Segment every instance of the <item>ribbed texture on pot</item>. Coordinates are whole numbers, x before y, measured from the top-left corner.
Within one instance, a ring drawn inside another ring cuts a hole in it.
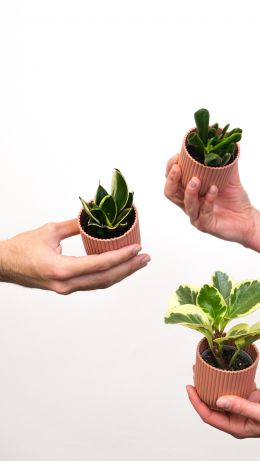
[[[135,220],[131,228],[124,234],[122,236],[111,239],[101,239],[95,238],[87,234],[83,229],[81,225],[81,217],[82,213],[85,213],[84,209],[81,210],[79,214],[78,221],[81,235],[85,250],[88,255],[95,254],[100,254],[105,252],[119,249],[128,245],[135,244],[135,243],[140,244],[141,242],[138,213],[135,206],[133,206],[135,213]]]
[[[237,148],[237,154],[235,160],[231,164],[221,167],[211,167],[200,163],[193,159],[187,150],[186,143],[187,137],[194,129],[193,127],[185,136],[182,145],[181,151],[178,162],[182,172],[181,181],[184,188],[186,187],[188,183],[194,176],[199,178],[201,182],[200,195],[205,195],[205,194],[211,185],[216,185],[219,191],[223,190],[227,184],[229,180],[231,174],[238,160],[240,153],[240,149],[239,144],[236,144]]]
[[[254,363],[249,367],[243,370],[237,371],[228,371],[215,368],[207,363],[202,359],[201,354],[208,346],[207,340],[204,338],[199,342],[196,353],[196,361],[194,371],[194,383],[199,396],[207,405],[213,409],[218,409],[216,402],[219,397],[225,395],[237,395],[246,399],[255,387],[254,383],[257,366],[259,358],[259,354],[255,345],[250,345],[245,349],[251,357]]]

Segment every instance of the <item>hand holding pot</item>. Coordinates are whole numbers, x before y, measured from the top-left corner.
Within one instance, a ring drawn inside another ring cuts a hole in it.
[[[181,170],[178,164],[178,154],[169,160],[166,169],[166,173],[165,196],[175,204],[182,208],[189,217],[192,225],[199,230],[210,234],[225,240],[237,242],[256,251],[260,251],[260,241],[259,237],[260,223],[260,212],[253,207],[246,192],[241,184],[237,164],[233,171],[228,183],[224,190],[218,193],[217,187],[212,185],[204,197],[199,195],[200,187],[200,182],[198,178],[192,178],[185,189],[181,184]]]
[[[14,283],[29,287],[50,290],[64,295],[77,291],[83,291],[109,287],[125,278],[146,265],[150,259],[147,254],[138,254],[142,248],[137,243],[118,250],[110,251],[103,254],[79,257],[62,255],[61,240],[79,234],[77,219],[56,223],[49,223],[37,229],[25,232],[5,241],[0,241],[0,281]]]
[[[236,396],[224,396],[219,398],[217,402],[217,406],[226,412],[221,412],[212,410],[203,402],[200,399],[194,387],[190,385],[187,388],[189,398],[194,408],[204,422],[239,439],[246,438],[260,437],[260,389],[257,389],[252,392],[247,400]]]

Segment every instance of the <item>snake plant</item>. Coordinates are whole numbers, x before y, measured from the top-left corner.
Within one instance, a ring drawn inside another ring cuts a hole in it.
[[[205,165],[218,167],[226,165],[234,160],[236,153],[236,143],[242,138],[242,130],[239,128],[235,128],[228,132],[229,124],[226,125],[223,129],[219,129],[218,122],[210,126],[209,121],[210,115],[208,109],[202,108],[194,113],[194,117],[196,125],[196,130],[191,132],[188,136],[187,143],[187,147],[191,155],[197,160]]]
[[[99,238],[112,238],[121,235],[131,227],[134,212],[133,207],[133,192],[129,192],[126,181],[122,174],[118,169],[114,169],[111,187],[111,193],[108,193],[104,187],[99,183],[94,199],[90,202],[86,202],[83,198],[79,197],[87,216],[87,232],[92,236]]]
[[[240,351],[247,346],[260,338],[260,321],[250,326],[244,322],[231,327],[227,332],[223,331],[231,320],[242,317],[254,311],[260,307],[260,281],[255,280],[245,281],[238,283],[233,283],[230,279],[228,275],[220,271],[216,271],[213,275],[211,284],[205,284],[200,288],[196,288],[192,286],[184,285],[179,286],[171,299],[169,309],[165,317],[165,323],[170,324],[179,324],[198,331],[206,337],[210,348],[219,368],[226,369],[230,369],[234,363]],[[222,353],[224,344],[234,345],[235,350],[228,365],[225,364]]]

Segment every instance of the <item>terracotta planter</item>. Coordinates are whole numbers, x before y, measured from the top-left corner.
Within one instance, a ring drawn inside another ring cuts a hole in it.
[[[229,371],[218,369],[208,364],[202,359],[201,354],[208,346],[207,340],[204,338],[198,343],[196,354],[196,360],[194,370],[194,383],[199,396],[211,409],[218,409],[216,402],[219,397],[225,395],[236,395],[247,399],[249,395],[255,387],[254,381],[259,358],[259,352],[254,344],[249,345],[245,350],[251,357],[253,361],[253,364],[244,370],[234,371]]]
[[[221,167],[213,167],[202,164],[195,160],[189,153],[186,146],[187,136],[193,131],[195,131],[194,127],[186,134],[183,141],[178,163],[180,167],[182,172],[182,176],[181,180],[184,188],[186,187],[188,183],[194,176],[200,179],[201,183],[200,195],[205,195],[205,194],[211,185],[216,185],[221,192],[224,189],[228,182],[234,168],[239,158],[240,152],[240,148],[238,143],[236,144],[237,150],[237,154],[234,160],[231,164]]]
[[[133,205],[135,213],[135,219],[131,228],[122,235],[111,239],[101,239],[93,237],[89,235],[83,230],[82,225],[82,217],[85,213],[84,208],[80,211],[78,219],[81,237],[87,254],[98,254],[103,253],[107,251],[116,250],[129,245],[136,243],[140,244],[141,240],[138,215],[136,207]]]

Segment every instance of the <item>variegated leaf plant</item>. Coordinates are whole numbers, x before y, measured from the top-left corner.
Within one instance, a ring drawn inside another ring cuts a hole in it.
[[[228,275],[220,271],[216,271],[213,275],[211,284],[206,284],[199,288],[185,285],[181,285],[173,295],[170,301],[169,309],[165,317],[165,323],[178,324],[185,326],[198,331],[206,337],[210,348],[217,361],[220,368],[227,369],[222,354],[224,344],[231,344],[235,346],[235,351],[228,366],[228,369],[232,366],[241,349],[252,343],[260,338],[260,321],[251,326],[245,323],[241,323],[231,328],[226,332],[224,330],[231,320],[245,316],[254,311],[260,307],[260,281],[256,280],[244,281],[237,283],[233,283],[230,279]]]
[[[117,235],[118,231],[123,230],[128,230],[130,214],[133,209],[133,197],[134,193],[128,191],[128,187],[125,179],[121,172],[117,169],[114,169],[111,187],[111,193],[108,193],[100,183],[97,189],[94,199],[90,202],[86,202],[83,198],[79,197],[88,218],[88,222],[87,226],[92,236],[99,238],[101,237],[112,238]]]

